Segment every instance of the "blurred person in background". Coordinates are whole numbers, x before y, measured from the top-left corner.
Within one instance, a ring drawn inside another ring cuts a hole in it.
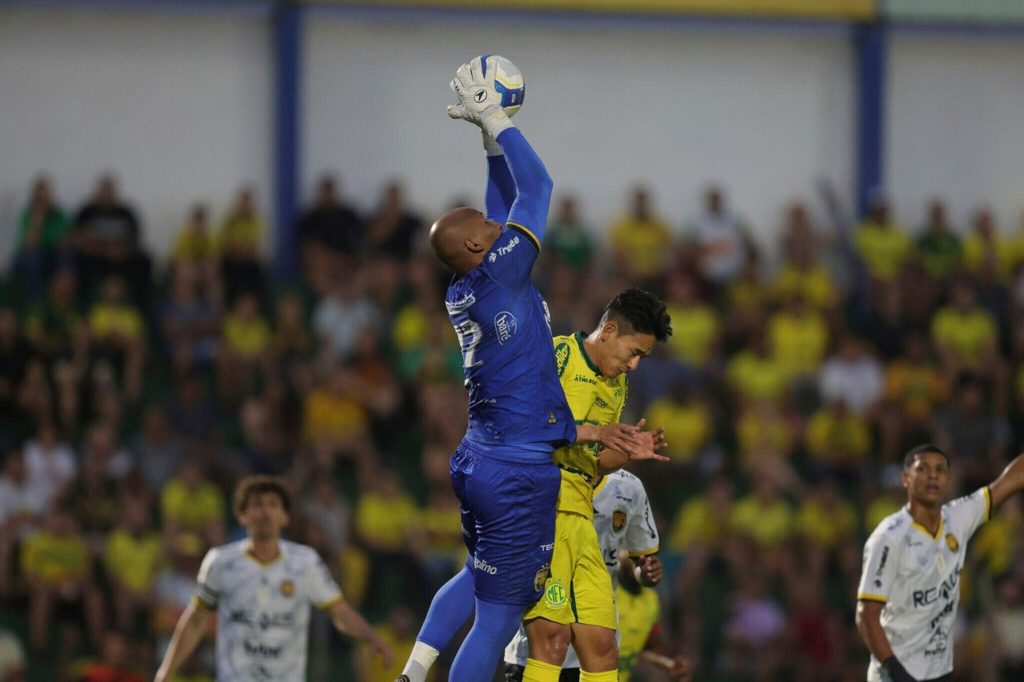
[[[47,498],[41,490],[33,486],[29,480],[23,451],[17,447],[8,449],[5,453],[0,470],[0,600],[9,597],[13,590],[12,573],[14,559],[23,540],[29,536],[37,529],[46,509]]]
[[[264,232],[263,220],[257,211],[254,189],[250,186],[243,186],[238,192],[233,204],[225,216],[217,235],[218,248],[224,289],[224,299],[227,306],[232,306],[238,297],[244,293],[253,293],[262,301],[267,292],[266,279],[260,259]]]
[[[944,370],[954,380],[966,373],[989,382],[993,389],[993,407],[1001,414],[1005,414],[1008,371],[1005,363],[1000,354],[999,326],[993,316],[978,305],[974,287],[967,280],[958,280],[950,286],[950,303],[936,311],[931,323],[931,336]]]
[[[911,242],[904,227],[896,222],[892,217],[889,202],[882,192],[876,192],[871,199],[868,213],[856,227],[854,233],[854,244],[858,254],[865,264],[868,274],[873,282],[890,282],[897,278],[905,261],[911,254]]]
[[[206,369],[213,365],[218,347],[218,332],[220,328],[220,309],[216,304],[209,288],[201,279],[199,266],[187,261],[181,261],[175,265],[171,273],[170,291],[160,307],[159,314],[160,329],[174,368],[179,372],[193,366]]]
[[[224,542],[225,534],[224,521],[226,509],[222,493],[206,476],[204,463],[193,455],[183,463],[177,475],[168,482],[161,492],[160,507],[165,537],[169,543],[183,532],[193,533],[199,536],[208,547]]]
[[[152,524],[151,511],[144,501],[139,499],[124,498],[118,525],[107,534],[103,559],[106,578],[109,584],[115,627],[123,633],[140,633],[148,625],[149,615],[155,605],[154,601],[156,576],[164,555],[164,542]]]
[[[360,333],[367,326],[378,326],[380,322],[380,311],[366,293],[370,265],[361,265],[351,272],[337,274],[332,280],[329,292],[320,299],[313,311],[312,324],[325,356],[333,360],[346,360],[353,352]]]
[[[595,258],[595,244],[589,228],[579,216],[577,197],[565,195],[559,199],[555,213],[550,222],[546,239],[548,259],[545,266],[549,277],[555,272],[561,271],[573,275],[575,279],[589,271]]]
[[[65,213],[54,199],[50,181],[45,176],[34,179],[27,203],[20,214],[11,269],[21,282],[29,298],[34,301],[42,301],[52,270],[63,260],[68,260],[67,247],[67,236],[71,226]]]
[[[783,263],[774,277],[773,292],[777,300],[784,300],[793,294],[801,294],[811,306],[823,312],[833,311],[840,303],[839,291],[832,275],[821,261],[819,250],[821,238],[815,233],[805,206],[798,203],[792,205],[788,210],[786,226],[787,239],[783,251]]]
[[[745,224],[727,206],[722,188],[712,184],[704,191],[702,212],[692,220],[685,230],[685,238],[693,243],[698,250],[700,270],[704,278],[719,289],[723,289],[740,275],[748,257],[757,250]]]
[[[826,321],[820,313],[809,305],[803,295],[795,293],[784,301],[780,309],[769,318],[767,329],[768,344],[774,359],[786,373],[790,384],[807,384],[811,383],[824,359],[829,346],[830,334]]]
[[[667,277],[665,288],[667,309],[678,330],[669,340],[667,344],[675,359],[697,370],[707,369],[715,363],[722,327],[722,321],[717,309],[700,299],[697,283],[692,276],[682,273],[674,272]]]
[[[51,624],[56,623],[61,639],[58,649],[61,657],[70,656],[80,640],[74,629],[81,623],[85,623],[88,636],[94,647],[100,645],[104,631],[104,613],[102,596],[95,582],[89,549],[74,516],[60,505],[53,505],[45,516],[41,530],[25,540],[21,552],[21,571],[28,587],[28,622],[31,648],[37,652],[54,651],[49,645]]]
[[[163,404],[152,404],[145,407],[142,412],[140,427],[131,440],[128,446],[133,458],[133,465],[141,474],[146,485],[153,491],[160,491],[173,476],[185,457],[185,451],[180,442],[178,435],[171,429],[166,408]]]
[[[316,293],[322,295],[327,293],[331,281],[343,274],[362,246],[364,229],[362,220],[352,206],[340,199],[339,183],[333,175],[325,174],[318,182],[313,204],[300,216],[297,228],[299,242],[303,256],[303,275],[306,282]]]
[[[34,354],[30,344],[21,332],[18,316],[13,308],[0,305],[0,428],[15,429],[20,413],[17,403],[18,389],[22,382],[29,358]]]
[[[865,417],[852,412],[841,398],[827,402],[811,416],[807,423],[804,438],[804,443],[812,468],[818,473],[837,477],[844,486],[856,486],[859,482],[872,454],[873,434],[871,422]]]
[[[627,214],[611,225],[607,232],[613,265],[616,275],[623,280],[642,288],[657,291],[655,286],[668,269],[672,240],[670,227],[652,210],[649,189],[638,185],[631,192]]]
[[[104,357],[115,363],[120,373],[125,394],[133,402],[140,397],[143,389],[142,382],[146,352],[146,327],[140,309],[130,302],[124,279],[110,275],[102,280],[99,298],[89,311],[88,320],[93,345]]]
[[[383,189],[376,214],[369,218],[366,225],[363,251],[375,261],[390,259],[405,263],[411,258],[416,240],[422,237],[423,227],[422,220],[408,209],[402,185],[395,179],[386,184]]]
[[[238,292],[230,311],[223,318],[221,325],[221,342],[218,346],[216,361],[219,394],[222,399],[236,404],[252,387],[258,374],[265,375],[269,367],[269,354],[271,350],[271,329],[263,315],[257,295],[249,291]]]
[[[236,488],[234,510],[239,521],[246,529],[246,538],[208,551],[198,575],[198,591],[179,621],[155,678],[157,682],[169,682],[201,641],[216,613],[217,670],[219,679],[270,679],[296,682],[305,679],[310,605],[327,612],[335,629],[368,643],[386,666],[393,660],[390,647],[344,599],[322,559],[309,547],[280,538],[290,519],[291,499],[282,479],[256,476],[244,478]],[[260,626],[269,622],[275,627]]]
[[[144,678],[141,672],[137,661],[133,662],[129,644],[125,635],[114,630],[104,633],[98,657],[77,662],[73,667],[70,678],[75,682],[144,682]]]
[[[964,253],[964,248],[954,226],[949,223],[945,202],[939,198],[934,198],[928,204],[926,221],[915,244],[916,257],[930,276],[941,281],[947,280],[959,270]]]
[[[30,487],[38,491],[44,505],[64,494],[77,476],[79,463],[74,450],[62,437],[56,425],[51,421],[42,421],[37,424],[34,438],[27,440],[24,446],[25,463]]]
[[[994,216],[990,208],[981,208],[975,212],[972,222],[972,231],[965,239],[963,245],[963,265],[967,273],[977,276],[986,272],[995,273],[999,280],[1005,281],[1009,279],[1017,256],[1012,242],[1000,234],[996,228]]]
[[[93,293],[102,278],[113,275],[121,276],[127,283],[127,289],[136,305],[146,305],[151,289],[151,257],[144,251],[142,229],[135,211],[120,198],[115,177],[106,174],[99,179],[93,197],[80,208],[74,219],[70,234],[71,245],[75,255],[76,268],[81,275],[83,291],[87,294]]]
[[[863,339],[853,335],[848,335],[838,341],[836,353],[825,361],[819,371],[819,393],[824,402],[842,401],[854,415],[870,417],[876,415],[878,403],[882,396],[884,383],[882,366]]]
[[[957,460],[957,471],[966,486],[977,487],[993,477],[1005,462],[1011,435],[1006,419],[993,412],[991,396],[984,383],[967,376],[959,380],[954,389],[954,396],[946,407],[936,414],[932,423],[931,436],[936,445]]]
[[[50,360],[72,353],[75,330],[84,323],[84,317],[78,307],[77,294],[78,279],[74,270],[69,267],[61,267],[55,271],[50,279],[45,298],[30,306],[25,324],[25,333],[32,346],[34,352]]]
[[[918,332],[909,335],[904,343],[902,355],[887,365],[885,372],[885,386],[881,407],[877,415],[881,441],[880,448],[882,459],[890,462],[898,460],[898,453],[910,448],[910,442],[919,442],[927,438],[933,416],[944,405],[950,394],[950,380],[931,356],[928,339],[925,334]]]
[[[210,227],[207,207],[203,204],[197,203],[189,209],[188,217],[179,230],[175,240],[169,263],[172,280],[176,277],[179,268],[193,270],[195,279],[215,301],[219,301],[222,294],[220,283],[217,240]]]

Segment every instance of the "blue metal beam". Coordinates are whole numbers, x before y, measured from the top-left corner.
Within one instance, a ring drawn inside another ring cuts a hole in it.
[[[274,157],[273,162],[274,184],[273,194],[274,238],[274,262],[276,275],[284,279],[293,279],[298,271],[298,243],[295,227],[299,195],[300,153],[301,57],[303,13],[302,6],[285,0],[277,5],[272,14],[274,77]]]
[[[868,208],[872,192],[884,188],[885,173],[884,162],[887,47],[887,28],[884,22],[874,22],[859,25],[856,29],[855,38],[857,72],[856,83],[856,197],[858,216],[864,215]]]

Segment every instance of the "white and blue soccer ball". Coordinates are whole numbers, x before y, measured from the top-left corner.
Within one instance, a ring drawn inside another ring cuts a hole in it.
[[[496,55],[483,55],[485,73],[493,68],[494,74],[494,86],[498,96],[500,105],[508,116],[514,115],[521,107],[525,98],[526,87],[522,72],[509,59]]]

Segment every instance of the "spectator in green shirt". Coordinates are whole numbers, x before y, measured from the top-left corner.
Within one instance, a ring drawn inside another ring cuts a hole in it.
[[[44,296],[46,283],[56,261],[56,255],[64,243],[69,227],[66,215],[53,199],[50,183],[45,177],[34,180],[28,201],[20,216],[13,265],[15,273],[24,284],[27,294],[36,302]]]
[[[960,264],[962,256],[962,243],[949,224],[944,202],[936,198],[929,203],[927,222],[916,244],[917,257],[926,271],[936,279],[945,280],[956,272]]]

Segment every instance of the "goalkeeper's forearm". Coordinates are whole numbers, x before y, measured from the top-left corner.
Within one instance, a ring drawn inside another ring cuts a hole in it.
[[[516,197],[516,188],[500,146],[490,138],[487,133],[483,131],[484,145],[487,155],[488,177],[485,195],[486,214],[488,218],[503,224],[507,222],[510,210]]]
[[[516,127],[509,127],[501,132],[496,139],[501,146],[516,188],[516,199],[508,219],[530,229],[538,240],[542,242],[553,186],[553,182],[543,163],[521,132]]]

